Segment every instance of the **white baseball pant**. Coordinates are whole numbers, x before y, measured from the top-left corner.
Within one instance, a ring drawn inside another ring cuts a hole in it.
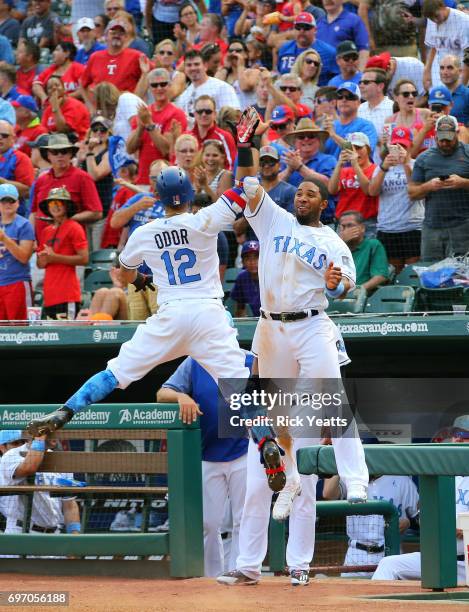
[[[421,580],[421,552],[416,552],[399,555],[395,555],[384,557],[379,563],[378,567],[371,578],[374,580]],[[464,561],[457,561],[457,581],[458,585],[465,585],[466,581],[465,569],[465,565]]]

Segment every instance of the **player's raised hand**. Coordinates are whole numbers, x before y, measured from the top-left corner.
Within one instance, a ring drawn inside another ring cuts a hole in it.
[[[236,126],[236,130],[237,142],[240,144],[244,144],[249,145],[252,141],[252,139],[255,134],[260,121],[260,117],[256,109],[251,106],[244,110]]]
[[[333,290],[337,288],[342,279],[342,275],[341,268],[333,265],[335,264],[331,261],[328,266],[325,275],[326,287],[331,290]]]
[[[181,421],[185,424],[190,424],[196,421],[197,417],[203,415],[203,413],[200,409],[197,403],[188,395],[183,393],[178,393],[179,413],[179,417]]]

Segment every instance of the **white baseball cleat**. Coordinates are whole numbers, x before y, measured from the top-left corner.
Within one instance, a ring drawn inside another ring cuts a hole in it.
[[[220,575],[216,579],[219,584],[223,584],[228,586],[247,585],[256,585],[259,581],[258,579],[254,579],[249,577],[239,570],[233,570]]]
[[[347,501],[350,503],[362,503],[367,501],[367,487],[363,485],[355,484],[347,487]]]
[[[300,481],[294,480],[286,483],[284,489],[279,493],[273,509],[272,516],[274,520],[281,521],[285,520],[290,515],[294,499],[301,494],[301,486]]]

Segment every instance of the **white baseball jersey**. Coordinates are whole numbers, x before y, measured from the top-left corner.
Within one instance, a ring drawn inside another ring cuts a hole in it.
[[[154,282],[158,288],[158,301],[160,305],[167,302],[184,299],[219,298],[224,296],[219,274],[219,261],[217,253],[217,235],[226,224],[232,224],[236,217],[235,206],[229,203],[227,199],[219,198],[217,202],[201,210],[195,215],[188,213],[157,219],[138,228],[133,232],[119,258],[125,268],[136,269],[144,262],[151,268]]]
[[[261,244],[259,267],[260,294],[262,307],[270,312],[294,312],[307,309],[325,310],[329,304],[324,293],[325,287],[325,273],[330,262],[341,268],[343,275],[349,279],[353,288],[355,283],[356,273],[352,255],[348,247],[330,227],[323,225],[312,227],[300,224],[294,215],[281,208],[265,192],[254,213],[246,206],[245,217],[257,235]]]
[[[465,513],[469,512],[469,476],[455,476],[456,510],[456,516],[461,513]],[[459,555],[464,554],[464,542],[462,538],[457,538],[457,554]]]
[[[64,524],[64,519],[62,511],[62,498],[52,497],[47,493],[39,492],[34,494],[31,519],[31,524],[37,525],[41,527],[53,527]],[[3,455],[0,461],[0,484],[3,486],[25,484],[26,477],[15,478],[14,474],[18,466],[22,463],[29,448],[28,443],[18,447],[12,448]],[[23,520],[24,514],[24,496],[3,496],[0,510],[7,520]],[[44,484],[53,485],[58,477],[73,478],[73,474],[37,473],[35,477],[35,484],[39,485]],[[64,499],[71,499],[69,496]]]
[[[434,87],[441,84],[439,69],[440,64],[444,56],[448,54],[454,55],[462,61],[465,48],[469,47],[469,16],[461,11],[450,8],[450,13],[446,21],[439,26],[427,18],[427,24],[425,38],[425,46],[436,49],[436,54],[432,64],[432,86]]]

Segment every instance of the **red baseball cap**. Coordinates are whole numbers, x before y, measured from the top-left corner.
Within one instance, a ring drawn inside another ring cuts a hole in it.
[[[294,23],[294,25],[300,24],[304,24],[312,26],[316,26],[316,21],[314,17],[311,13],[307,12],[300,12],[296,17]]]
[[[384,52],[380,54],[369,58],[366,64],[365,70],[371,68],[379,68],[384,70],[388,70],[391,60],[391,56],[389,52]]]
[[[280,125],[286,123],[287,121],[294,120],[295,116],[292,109],[286,105],[279,105],[274,108],[272,112],[271,119],[271,123],[275,125]]]
[[[309,106],[300,103],[296,105],[296,113],[297,119],[303,118],[305,117],[313,119],[313,111]]]
[[[408,127],[402,126],[396,126],[392,131],[390,139],[390,144],[400,144],[406,147],[410,147],[412,144],[412,135],[411,131]]]

